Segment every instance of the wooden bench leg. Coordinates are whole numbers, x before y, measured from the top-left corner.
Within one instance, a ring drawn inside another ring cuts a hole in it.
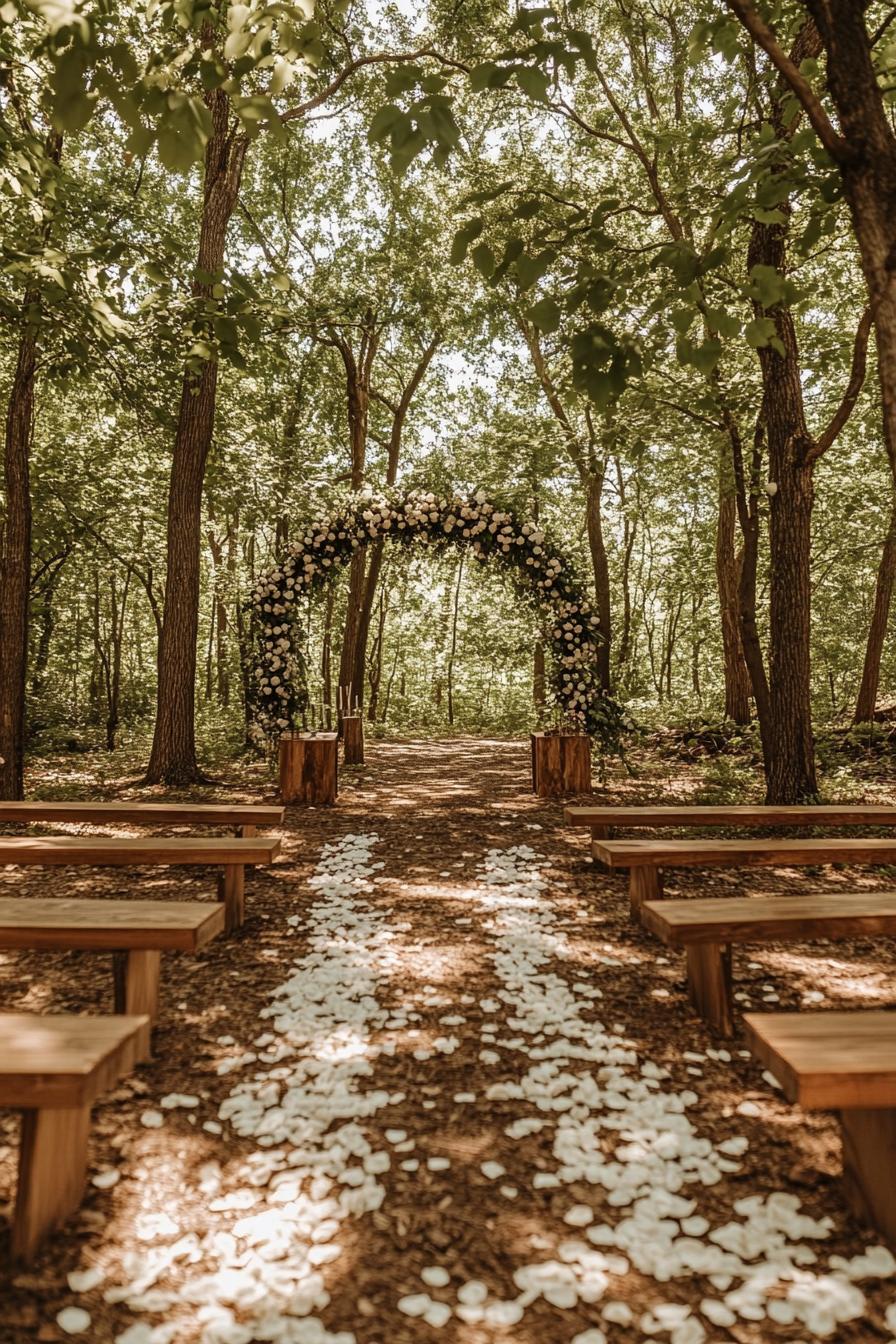
[[[30,1262],[46,1236],[69,1216],[80,1204],[86,1183],[87,1151],[90,1120],[90,1107],[48,1108],[23,1112],[16,1203],[13,1217],[11,1250],[15,1258]]]
[[[592,840],[610,840],[613,836],[613,827],[608,825],[600,824],[595,824],[591,826],[591,834]]]
[[[230,932],[241,926],[244,920],[245,910],[244,865],[225,865],[219,877],[218,898],[225,903],[225,930]]]
[[[687,970],[690,1002],[715,1033],[725,1038],[733,1035],[732,981],[731,968],[731,946],[714,943],[700,943],[687,946]]]
[[[629,874],[630,913],[633,920],[639,921],[641,907],[644,901],[662,899],[663,893],[662,873],[660,869],[646,865],[630,867]]]
[[[239,838],[255,838],[257,835],[257,825],[249,823],[236,827],[236,833]],[[251,874],[254,870],[255,865],[245,865],[244,872]]]
[[[890,1241],[896,1243],[896,1185],[893,1174],[896,1169],[896,1109],[850,1109],[839,1112],[843,1145],[843,1180],[848,1203],[857,1217],[875,1227]]]
[[[159,995],[161,951],[152,949],[135,949],[128,951],[115,953],[113,963],[115,1012],[128,1015],[148,1015],[154,1025],[159,1013]]]

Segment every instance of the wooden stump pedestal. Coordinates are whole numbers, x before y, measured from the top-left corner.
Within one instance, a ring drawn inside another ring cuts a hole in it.
[[[360,714],[345,716],[342,721],[343,739],[343,760],[345,765],[353,765],[364,764],[364,747],[363,720]]]
[[[284,734],[280,740],[280,795],[284,804],[296,804],[308,806],[331,805],[336,802],[338,771],[337,736],[335,732],[313,734],[307,733]]]
[[[584,794],[592,792],[591,770],[591,738],[583,734],[552,734],[539,732],[531,734],[532,776],[533,791],[540,797],[554,797],[570,794]]]

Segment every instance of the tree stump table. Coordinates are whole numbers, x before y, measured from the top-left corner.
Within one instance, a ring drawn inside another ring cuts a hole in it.
[[[342,719],[343,741],[343,760],[346,765],[364,764],[364,747],[363,720],[361,715],[347,715]]]
[[[284,803],[309,806],[332,805],[336,800],[338,788],[338,767],[337,736],[336,732],[312,733],[297,733],[282,734],[280,741],[279,773],[281,798]]]
[[[556,734],[539,732],[531,735],[532,782],[533,790],[539,797],[555,797],[567,794],[584,794],[592,792],[591,769],[591,737],[583,734]]]

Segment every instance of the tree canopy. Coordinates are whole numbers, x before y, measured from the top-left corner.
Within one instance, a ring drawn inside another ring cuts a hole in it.
[[[10,0],[0,7],[0,361],[7,411],[0,573],[0,785],[20,792],[24,751],[51,744],[107,745],[153,730],[147,778],[177,783],[197,777],[196,728],[214,719],[236,750],[247,740],[252,696],[250,590],[310,518],[326,516],[362,487],[489,494],[543,525],[588,576],[603,638],[595,657],[598,682],[638,723],[694,717],[756,725],[770,799],[812,798],[817,790],[813,736],[819,724],[869,720],[896,687],[888,621],[896,564],[896,283],[887,259],[894,213],[890,8],[880,3],[834,19],[823,6],[581,0],[552,4],[229,4]],[[536,626],[491,577],[371,546],[311,599],[306,649],[312,703],[333,704],[342,685],[378,720],[525,727],[544,715],[545,651]],[[482,709],[490,659],[477,637],[486,623],[500,649],[499,678]]]

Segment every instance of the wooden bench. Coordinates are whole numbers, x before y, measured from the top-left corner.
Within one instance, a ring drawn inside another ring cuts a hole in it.
[[[217,825],[235,828],[237,834],[245,838],[254,837],[258,827],[282,825],[285,809],[271,805],[256,805],[113,802],[46,802],[30,801],[0,801],[0,823],[24,824],[69,822],[102,825],[115,824],[204,826]]]
[[[683,840],[592,840],[592,856],[611,869],[628,868],[631,914],[637,919],[644,901],[662,899],[662,870],[668,867],[814,866],[834,863],[887,865],[896,863],[896,839],[817,838],[813,839]]]
[[[158,1016],[161,952],[171,950],[196,952],[224,930],[225,912],[221,903],[207,903],[141,900],[43,899],[0,898],[0,949],[112,951],[113,955],[114,1012],[129,1015],[147,1015],[153,1023]]]
[[[731,956],[731,944],[896,935],[896,892],[857,894],[809,894],[798,896],[727,898],[646,902],[641,909],[642,924],[670,946],[686,948],[689,1000],[713,1030],[724,1036],[733,1035],[733,1014]]]
[[[744,1015],[748,1044],[759,1061],[777,1078],[787,1099],[806,1108],[838,1111],[843,1143],[843,1177],[848,1202],[857,1216],[878,1228],[892,1243],[896,1240],[896,1012],[862,1011]]]
[[[118,866],[215,865],[221,868],[217,897],[225,904],[225,928],[230,932],[243,922],[245,901],[244,870],[246,864],[269,864],[276,858],[280,849],[280,839],[244,838],[115,838],[68,836],[36,837],[0,837],[0,865],[72,866]]]
[[[147,1052],[150,1022],[146,1016],[107,1017],[0,1015],[0,1106],[23,1112],[17,1188],[10,1246],[14,1257],[30,1261],[44,1238],[79,1206],[85,1185],[91,1104],[101,1092],[106,1091]]]
[[[571,827],[590,829],[593,838],[609,839],[613,828],[686,827],[807,827],[896,826],[896,807],[881,805],[848,804],[775,806],[774,805],[651,805],[569,806],[564,811],[564,822]]]

